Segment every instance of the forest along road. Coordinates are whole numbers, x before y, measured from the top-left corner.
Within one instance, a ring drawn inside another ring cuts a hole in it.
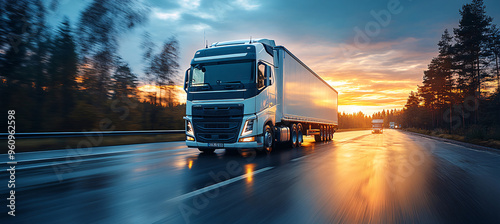
[[[437,222],[454,223],[494,223],[500,219],[500,153],[493,151],[484,151],[422,137],[398,130],[387,130],[382,134],[373,134],[369,130],[336,133],[332,142],[316,143],[309,137],[301,148],[277,150],[268,155],[256,155],[251,151],[229,152],[217,149],[215,154],[200,153],[195,149],[188,149],[183,142],[176,142],[100,147],[78,151],[59,150],[16,154],[16,217],[7,216],[7,200],[3,200],[0,223],[221,223],[368,223],[404,222],[433,223]],[[9,177],[6,171],[7,154],[1,154],[2,168],[0,181],[4,181],[4,195]]]

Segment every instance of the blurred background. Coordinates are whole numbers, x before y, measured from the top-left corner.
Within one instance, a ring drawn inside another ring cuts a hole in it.
[[[463,139],[500,140],[499,65],[500,35],[494,17],[500,15],[498,1],[443,1],[401,2],[401,12],[392,16],[387,26],[371,38],[365,49],[358,49],[353,41],[358,33],[352,31],[378,20],[372,15],[386,10],[387,1],[361,1],[367,4],[336,2],[304,5],[300,0],[288,3],[249,1],[154,1],[126,0],[122,1],[100,0],[71,1],[65,0],[2,0],[0,10],[0,110],[16,109],[16,132],[92,131],[183,129],[185,94],[181,86],[183,75],[194,52],[212,42],[234,39],[265,37],[278,40],[278,44],[292,48],[302,60],[339,91],[339,129],[371,128],[371,119],[383,118],[387,128],[391,121],[405,128],[440,134],[454,134]],[[353,55],[343,51],[345,46],[358,50]],[[0,121],[0,128],[5,129],[7,124]],[[257,22],[266,26],[252,26]]]
[[[139,1],[83,1],[76,4],[86,3],[78,19],[73,23],[67,16],[57,22],[49,21],[62,5],[73,4],[66,1],[1,1],[0,87],[1,97],[0,108],[4,111],[8,109],[16,109],[16,132],[65,131],[102,130],[100,122],[110,121],[114,130],[184,129],[182,117],[185,112],[185,107],[179,97],[180,88],[174,84],[179,81],[178,42],[175,37],[167,37],[161,45],[154,44],[147,33],[143,34],[142,52],[136,52],[136,57],[142,58],[143,70],[141,76],[133,72],[128,63],[122,59],[118,51],[120,39],[128,32],[147,22],[147,16],[150,10]],[[2,128],[7,124],[2,123]]]

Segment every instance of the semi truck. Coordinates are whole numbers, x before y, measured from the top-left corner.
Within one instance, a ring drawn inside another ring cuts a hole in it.
[[[217,149],[223,148],[227,150],[233,149],[250,148],[265,152],[269,152],[278,146],[300,147],[305,135],[312,135],[317,142],[327,141],[331,140],[338,126],[338,92],[286,48],[282,46],[276,46],[274,40],[265,39],[218,42],[197,51],[191,61],[190,68],[185,71],[184,88],[187,94],[185,123],[186,145],[204,152],[210,153]]]
[[[383,129],[384,119],[373,119],[372,122],[372,133],[376,133],[381,134],[383,133]]]

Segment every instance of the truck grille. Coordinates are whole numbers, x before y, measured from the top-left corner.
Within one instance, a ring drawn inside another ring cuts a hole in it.
[[[243,115],[243,104],[237,104],[235,105],[197,105],[192,107],[193,119],[193,124],[196,140],[200,142],[208,143],[212,142],[223,143],[232,143],[236,142],[238,137],[241,126]]]

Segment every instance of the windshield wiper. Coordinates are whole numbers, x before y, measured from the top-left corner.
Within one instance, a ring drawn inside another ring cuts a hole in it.
[[[208,90],[212,89],[211,85],[208,83],[198,83],[193,86],[192,84],[191,87],[193,87],[198,88],[202,90]]]
[[[244,88],[244,84],[240,81],[229,81],[227,82],[220,82],[219,84],[225,85],[225,89],[233,88],[236,87],[237,84],[239,86],[237,87]]]

